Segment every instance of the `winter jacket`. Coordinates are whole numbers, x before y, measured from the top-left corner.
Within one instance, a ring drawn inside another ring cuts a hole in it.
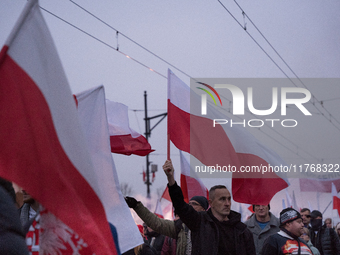
[[[141,202],[138,202],[136,207],[132,209],[134,209],[137,214],[145,223],[148,226],[155,231],[159,233],[177,240],[176,255],[185,255],[186,250],[187,236],[187,231],[185,231],[185,225],[181,223],[179,228],[178,225],[180,224],[175,224],[175,222],[170,220],[160,218],[156,215],[148,210]]]
[[[294,240],[291,236],[281,230],[281,231],[275,234],[268,237],[264,243],[261,253],[263,255],[275,255],[294,254],[298,254],[299,245],[300,245],[301,255],[314,255],[309,247],[302,239],[298,238],[298,240]]]
[[[340,241],[338,236],[336,232],[331,228],[327,228],[324,224],[315,235],[315,233],[311,228],[310,231],[310,239],[312,243],[319,251],[321,255],[340,255]]]
[[[251,232],[252,232],[256,250],[257,255],[261,254],[261,250],[263,246],[264,241],[270,236],[280,231],[279,226],[279,219],[269,212],[270,218],[270,220],[264,229],[262,230],[256,220],[256,216],[255,214],[248,220],[245,223],[250,231]]]
[[[315,255],[320,255],[320,253],[316,247],[314,247],[310,240],[307,242],[307,244],[313,253]]]
[[[180,187],[176,183],[173,185],[168,187],[170,196],[177,214],[179,215],[181,219],[191,231],[192,250],[192,254],[199,255],[217,255],[221,233],[220,233],[217,225],[212,218],[210,210],[202,212],[197,212],[184,201],[183,195]],[[229,217],[229,221],[230,221],[234,231],[234,238],[235,242],[233,244],[237,250],[237,255],[255,255],[255,248],[252,234],[240,220],[240,214],[231,210]]]
[[[1,184],[0,187],[0,254],[22,255],[29,254],[28,251],[25,240],[25,236],[22,229],[18,212],[15,206],[15,202],[11,196],[6,189],[5,190]]]

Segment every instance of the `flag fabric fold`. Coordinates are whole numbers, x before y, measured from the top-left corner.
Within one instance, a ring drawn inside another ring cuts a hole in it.
[[[160,200],[157,200],[157,201],[154,213],[155,214],[160,218],[163,218],[164,219],[163,211],[162,210]]]
[[[134,155],[145,156],[152,152],[151,146],[146,139],[146,138],[137,132],[130,128],[129,123],[128,112],[128,108],[126,105],[108,100],[106,98],[107,120],[108,118],[111,149],[111,153],[117,153],[127,155],[136,154]]]
[[[78,114],[83,132],[86,138],[91,157],[95,167],[96,171],[89,173],[84,173],[84,175],[99,197],[104,207],[108,221],[112,225],[117,229],[118,234],[119,246],[122,253],[131,249],[139,245],[143,242],[138,229],[133,219],[129,209],[121,192],[117,173],[110,149],[110,141],[109,130],[106,111],[105,92],[103,86],[99,86],[75,95],[78,103]],[[92,180],[99,180],[94,182]]]
[[[199,114],[201,107],[201,101],[199,96],[190,90],[191,89],[168,69],[168,134],[171,140],[178,149],[189,153],[196,158],[206,166],[234,166],[238,169],[242,166],[259,166],[267,165],[276,166],[285,163],[277,154],[262,144],[243,128],[239,127],[228,127],[225,125],[217,125],[213,128],[213,119],[227,119],[212,106],[208,105],[208,114],[203,117]],[[273,196],[279,191],[288,186],[287,181],[281,178],[276,173],[268,172],[266,174],[258,173],[252,173],[247,176],[243,173],[233,173],[232,188],[233,199],[238,202],[253,204],[268,204]]]
[[[339,217],[340,215],[340,198],[338,196],[338,192],[334,183],[332,183],[332,188],[330,189],[332,189],[333,205],[333,209],[336,209],[338,213]]]
[[[53,41],[39,8],[38,0],[29,0],[0,54],[0,129],[0,176],[16,183],[25,190],[48,210],[78,234],[96,254],[117,254],[114,242],[102,203],[95,191],[80,172],[80,169],[87,172],[94,172],[94,167],[88,150],[86,141],[82,133],[74,100]],[[101,182],[95,177],[94,182]]]
[[[180,182],[180,186],[182,190],[185,202],[188,203],[190,199],[194,196],[203,196],[209,199],[209,192],[208,190],[202,182],[195,174],[192,170],[188,161],[181,150],[179,150],[180,154],[180,165],[181,169]],[[163,193],[161,198],[163,198],[171,202],[171,199],[169,194],[168,187],[166,187]]]
[[[340,189],[340,180],[339,178],[335,179],[317,179],[301,178],[299,179],[300,187],[300,191],[305,192],[315,192],[330,193],[332,192],[331,187],[333,182],[337,189]]]
[[[188,203],[190,199],[194,196],[203,196],[207,198],[208,200],[209,195],[207,194],[209,194],[208,190],[199,178],[195,175],[194,171],[191,171],[190,163],[188,161],[184,156],[182,151],[180,151],[180,162],[181,168],[180,185],[183,193],[184,199],[187,203]]]

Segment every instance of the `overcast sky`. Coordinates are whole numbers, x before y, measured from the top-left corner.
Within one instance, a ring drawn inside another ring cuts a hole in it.
[[[90,1],[74,1],[112,27],[107,26],[68,0],[50,1],[41,0],[40,6],[89,34],[84,33],[43,10],[42,12],[54,40],[73,93],[77,93],[102,84],[105,86],[106,98],[126,104],[130,108],[138,111],[129,111],[131,127],[141,133],[145,133],[144,114],[144,91],[147,91],[149,116],[166,112],[167,69],[169,68],[189,86],[191,77],[198,78],[285,78],[284,72],[290,77],[296,77],[261,37],[249,19],[245,18],[234,1],[221,1],[246,30],[241,27],[218,1],[114,1],[110,0]],[[294,0],[278,1],[261,0],[255,1],[237,1],[256,26],[263,34],[299,78],[340,78],[340,30],[339,1]],[[324,101],[324,107],[333,115],[332,124],[312,105],[308,106],[313,115],[310,119],[298,116],[304,120],[299,128],[277,132],[250,130],[258,139],[281,155],[286,162],[305,163],[315,157],[320,158],[329,163],[340,163],[339,155],[340,149],[340,116],[339,112],[340,100],[340,85],[307,83],[308,88],[317,99]],[[134,156],[114,156],[120,182],[131,183],[135,194],[146,195],[146,187],[142,181],[142,171],[145,166],[145,158]],[[156,151],[150,155],[150,160],[157,164],[159,171],[151,188],[153,193],[165,187],[166,180],[161,167],[166,157],[166,119],[152,131],[150,143]],[[2,0],[0,4],[0,43],[3,45],[26,2],[25,0]],[[316,210],[316,194],[311,192],[298,194],[299,190],[298,180],[294,179],[288,193],[295,191],[299,207],[307,207],[309,200]],[[281,192],[274,197],[272,211],[278,214],[285,193]],[[331,199],[330,194],[321,194],[320,211],[325,208]],[[171,151],[175,166],[179,171],[179,154],[176,148],[172,146]],[[230,180],[208,180],[203,180],[208,188],[215,184],[222,183],[230,184]],[[260,44],[282,70],[277,67],[249,36],[247,32]],[[116,50],[118,45],[120,51],[139,61],[142,65],[128,58]],[[267,134],[280,141],[284,141],[284,146],[268,138]],[[325,212],[331,217],[331,209]],[[319,108],[322,113],[327,114],[323,109]],[[152,72],[146,66],[159,73]],[[233,207],[238,210],[236,202]]]

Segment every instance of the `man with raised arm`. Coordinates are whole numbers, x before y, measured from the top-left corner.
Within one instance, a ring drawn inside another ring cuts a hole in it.
[[[241,255],[245,254],[252,255],[256,254],[252,233],[247,229],[246,225],[241,222],[241,214],[231,210],[231,197],[230,193],[226,187],[222,185],[213,186],[209,191],[209,203],[210,207],[208,211],[200,212],[196,211],[184,201],[182,190],[177,184],[174,178],[174,169],[170,160],[167,160],[163,166],[163,169],[168,179],[168,183],[169,193],[173,203],[174,208],[181,219],[191,231],[192,250],[192,254],[199,255],[218,255],[220,254]]]

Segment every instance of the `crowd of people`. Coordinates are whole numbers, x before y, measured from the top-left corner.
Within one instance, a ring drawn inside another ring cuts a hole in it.
[[[174,176],[174,169],[171,161],[167,160],[163,166],[163,170],[167,177],[169,194],[171,198],[175,214],[175,220],[164,219],[151,212],[139,201],[132,197],[125,197],[127,205],[134,210],[143,222],[139,227],[144,243],[122,254],[124,255],[218,255],[222,254],[233,255],[272,255],[276,254],[325,255],[340,255],[340,222],[333,228],[332,218],[323,219],[321,211],[304,208],[299,211],[292,208],[287,208],[281,211],[278,218],[270,212],[270,204],[262,205],[252,204],[254,213],[244,222],[241,221],[241,215],[231,209],[231,194],[225,185],[217,185],[210,188],[208,198],[201,196],[194,196],[186,203],[181,189],[176,182]],[[1,222],[0,241],[0,254],[10,254],[17,255],[34,254],[39,251],[39,247],[35,247],[29,234],[34,228],[34,224],[39,217],[39,203],[23,190],[21,194],[22,203],[18,203],[18,199],[11,183],[0,178],[0,218]]]
[[[197,196],[190,198],[189,204],[185,202],[181,188],[177,184],[174,177],[174,170],[171,161],[167,160],[162,167],[167,177],[169,193],[175,210],[176,217],[173,221],[160,218],[146,208],[142,203],[131,197],[126,197],[127,205],[134,210],[149,229],[165,237],[162,245],[152,245],[147,235],[143,235],[146,245],[151,246],[152,251],[144,252],[142,248],[136,253],[125,253],[141,255],[139,254],[186,255],[190,254],[215,255],[223,254],[252,255],[297,254],[306,255],[340,255],[340,223],[333,229],[331,219],[327,218],[323,221],[323,214],[315,209],[311,212],[308,208],[304,208],[299,211],[292,208],[286,208],[280,212],[279,218],[270,212],[270,204],[264,205],[253,205],[253,213],[243,224],[240,213],[231,210],[231,196],[229,190],[223,185],[213,186],[209,191],[209,201],[204,197]]]

